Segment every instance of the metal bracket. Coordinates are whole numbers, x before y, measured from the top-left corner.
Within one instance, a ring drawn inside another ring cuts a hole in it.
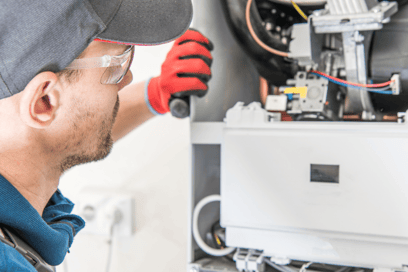
[[[316,33],[337,33],[355,31],[360,31],[377,30],[382,28],[384,23],[388,22],[390,17],[397,12],[398,6],[396,2],[392,2],[384,1],[371,8],[370,10],[366,9],[358,10],[350,10],[346,5],[342,10],[341,6],[347,1],[341,0],[329,0],[330,13],[325,10],[313,13],[312,18]],[[337,11],[335,7],[338,7]]]
[[[364,41],[365,37],[358,31],[352,31],[350,32],[343,32],[343,48],[347,74],[347,80],[353,82],[363,83],[363,84],[367,83],[367,79],[365,51],[365,46]],[[372,104],[367,91],[359,90],[352,88],[348,88],[348,93],[350,100],[355,101],[360,101],[361,105],[354,105],[353,108],[361,111],[374,112]]]
[[[244,272],[263,272],[265,271],[265,267],[264,256],[262,252],[257,250],[249,249],[238,249],[234,255],[233,259],[236,263],[236,266],[239,271]]]
[[[368,39],[374,30],[378,30],[382,28],[384,23],[389,22],[391,16],[398,11],[398,6],[396,2],[392,2],[384,1],[380,3],[376,0],[359,0],[354,2],[341,0],[328,0],[327,9],[314,12],[310,19],[314,27],[315,33],[342,33],[343,39],[343,50],[346,67],[348,81],[362,83],[367,83],[366,54],[366,47],[370,39]],[[363,116],[367,116],[369,121],[374,111],[369,95],[366,90],[357,90],[352,88],[348,88],[349,103],[346,103],[346,112],[368,112]],[[360,33],[362,31],[366,32],[364,34]]]

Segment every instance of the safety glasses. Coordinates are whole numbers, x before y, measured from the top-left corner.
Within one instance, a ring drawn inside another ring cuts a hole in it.
[[[122,54],[118,56],[113,56],[107,55],[100,57],[79,59],[75,59],[72,63],[65,68],[70,70],[77,69],[86,69],[95,68],[108,67],[107,68],[101,78],[100,83],[103,84],[118,84],[124,77],[128,71],[131,65],[133,59],[134,51],[134,46],[131,46]]]

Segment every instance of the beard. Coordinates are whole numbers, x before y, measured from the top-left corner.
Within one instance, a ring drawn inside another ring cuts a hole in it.
[[[111,117],[102,121],[96,133],[95,132],[96,137],[92,137],[92,141],[96,138],[95,144],[90,144],[86,146],[82,150],[75,153],[66,157],[62,162],[60,166],[60,171],[62,173],[76,165],[84,164],[90,162],[102,160],[108,156],[112,149],[113,145],[112,132],[112,128],[116,118],[119,108],[120,103],[119,101],[119,97],[118,95]],[[80,140],[75,142],[72,146],[79,146],[82,141]],[[86,131],[83,133],[78,134],[80,135],[85,135],[90,132]],[[93,116],[88,113],[83,116]],[[69,145],[64,148],[69,150]],[[90,146],[94,146],[94,148],[90,148]]]

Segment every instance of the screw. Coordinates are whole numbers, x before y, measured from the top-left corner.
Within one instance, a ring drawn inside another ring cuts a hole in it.
[[[290,111],[291,108],[292,110],[293,104],[292,102],[288,102],[287,107]]]
[[[377,13],[378,13],[382,10],[380,8],[376,7],[372,9],[372,12]]]
[[[381,5],[384,7],[388,6],[389,2],[388,1],[384,1],[380,3],[382,4]]]

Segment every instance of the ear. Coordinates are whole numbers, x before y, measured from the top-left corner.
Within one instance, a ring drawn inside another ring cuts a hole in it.
[[[59,93],[55,88],[58,81],[58,76],[52,72],[42,72],[33,78],[22,92],[22,97],[20,101],[20,114],[23,121],[29,126],[36,128],[43,129],[49,126],[56,117],[56,112],[59,106],[60,100]]]

